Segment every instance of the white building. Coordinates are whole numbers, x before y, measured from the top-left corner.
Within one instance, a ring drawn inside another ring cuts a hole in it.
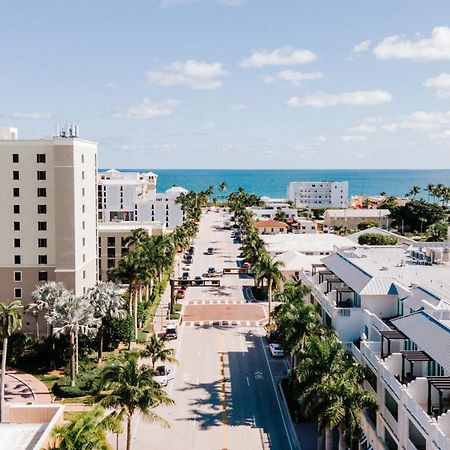
[[[172,230],[184,222],[184,213],[180,204],[175,202],[180,194],[188,192],[185,188],[174,186],[163,193],[156,193],[157,175],[153,173],[123,172],[113,169],[98,174],[98,199],[99,221],[104,222],[130,221],[151,222],[161,222],[165,228]]]
[[[290,182],[288,186],[287,196],[289,201],[293,201],[297,208],[311,208],[315,209],[328,208],[346,208],[348,205],[348,181],[340,182],[328,181],[314,182],[299,181],[295,182]]]
[[[348,351],[371,371],[364,387],[377,397],[379,409],[375,412],[362,412],[363,436],[360,440],[360,449],[403,449],[450,450],[450,383],[450,280],[449,249],[445,243],[429,244],[420,243],[386,247],[361,247],[336,253],[322,259],[321,264],[314,264],[311,269],[300,274],[304,283],[311,288],[310,302],[320,305],[322,322],[334,328]]]
[[[267,207],[263,208],[257,207],[247,207],[246,209],[252,213],[254,218],[257,220],[270,219],[274,220],[277,213],[282,212],[286,214],[287,218],[297,218],[297,210],[289,207]]]
[[[31,140],[17,139],[17,129],[0,129],[0,178],[2,185],[0,196],[2,211],[0,219],[0,249],[0,299],[20,299],[24,304],[31,303],[31,293],[41,281],[61,281],[77,296],[81,295],[97,281],[97,236],[96,174],[97,166],[97,143],[76,138],[75,126],[71,131],[56,137]],[[23,322],[23,327],[26,332],[35,330],[34,319],[26,315]]]

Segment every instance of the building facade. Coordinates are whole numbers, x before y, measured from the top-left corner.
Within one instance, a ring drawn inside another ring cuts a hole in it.
[[[97,144],[74,137],[56,137],[33,140],[18,140],[17,129],[3,129],[0,134],[0,176],[2,183],[0,198],[3,209],[0,219],[2,232],[0,238],[0,298],[7,300],[20,299],[25,305],[31,302],[31,294],[38,284],[47,281],[60,281],[78,297],[97,282],[97,213],[96,194]],[[26,315],[22,324],[25,332],[35,329],[32,319]]]
[[[165,228],[172,230],[184,222],[184,214],[181,205],[176,202],[178,195],[189,192],[183,188],[174,186],[163,193],[156,193],[157,175],[153,173],[123,172],[113,169],[98,174],[98,212],[99,222],[139,221],[144,222],[161,222]]]
[[[363,387],[377,397],[378,409],[372,412],[362,411],[362,435],[359,442],[359,449],[401,449],[450,450],[450,395],[450,281],[449,249],[447,243],[423,244],[412,245],[358,248],[338,252],[323,259],[308,270],[300,273],[301,280],[310,287],[309,302],[320,306],[319,318],[324,324],[334,328],[347,351],[359,362],[368,368],[368,375]]]
[[[323,209],[328,208],[346,208],[348,205],[348,182],[345,181],[341,182],[330,181],[314,182],[298,181],[296,182],[290,182],[288,186],[287,196],[288,200],[294,203],[296,207],[301,208]]]
[[[382,229],[388,229],[390,225],[390,211],[387,209],[329,209],[324,212],[324,225],[328,227],[344,226],[350,229],[356,229],[360,223],[372,223],[376,226]]]

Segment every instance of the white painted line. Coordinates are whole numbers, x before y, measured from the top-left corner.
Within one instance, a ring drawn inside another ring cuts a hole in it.
[[[250,321],[246,321],[246,326],[249,326],[247,327],[251,326],[251,322]]]
[[[293,450],[293,446],[291,442],[291,436],[290,436],[286,422],[281,404],[278,393],[277,386],[275,383],[267,355],[267,351],[264,345],[263,339],[261,335],[260,337],[259,335],[261,347],[262,346],[266,362],[269,372],[273,386],[281,416],[285,430],[287,436],[290,449]]]
[[[246,378],[247,384],[250,388],[250,384],[248,376]]]
[[[204,322],[202,321],[199,322],[201,327],[202,325],[203,327]]]

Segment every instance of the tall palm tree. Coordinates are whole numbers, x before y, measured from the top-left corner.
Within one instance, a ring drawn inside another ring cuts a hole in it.
[[[271,323],[272,317],[272,293],[273,289],[279,286],[280,282],[284,280],[284,277],[280,270],[284,264],[280,261],[275,261],[273,257],[266,253],[257,264],[256,269],[256,278],[261,281],[266,280],[268,289],[269,315],[269,324]]]
[[[95,405],[91,411],[84,411],[69,419],[69,423],[55,427],[52,433],[53,442],[49,450],[109,450],[111,448],[107,440],[106,431],[120,432],[121,424],[112,414],[105,416],[105,411],[103,407],[99,405]]]
[[[0,326],[1,338],[3,343],[2,356],[1,376],[0,397],[0,423],[5,421],[4,413],[5,409],[5,386],[6,370],[7,350],[9,337],[22,326],[22,303],[17,300],[7,304],[0,302]]]
[[[124,318],[126,315],[126,311],[124,308],[124,301],[122,297],[116,293],[117,289],[115,284],[111,282],[98,282],[93,288],[89,289],[86,296],[89,302],[93,306],[94,312],[94,316],[99,319],[100,323],[97,334],[98,346],[98,362],[100,363],[102,359],[103,345],[103,323],[105,318]]]
[[[53,327],[55,335],[68,334],[70,343],[70,371],[71,385],[74,386],[76,382],[76,377],[78,370],[78,338],[79,334],[88,335],[96,335],[100,321],[95,315],[94,308],[85,297],[75,297],[71,292],[66,292],[63,297],[58,300],[52,310],[47,313],[46,319]]]
[[[126,437],[126,449],[131,450],[132,442],[132,419],[135,413],[139,412],[148,420],[157,421],[168,427],[168,423],[151,410],[161,404],[169,405],[173,402],[158,383],[153,380],[153,369],[147,365],[140,365],[138,361],[139,355],[133,352],[127,352],[122,359],[118,360],[102,369],[101,376],[101,385],[104,392],[97,397],[97,401],[103,406],[107,408],[112,408],[116,411],[117,417],[122,421],[127,420]]]
[[[138,228],[132,230],[130,235],[125,239],[125,246],[128,248],[135,248],[140,246],[148,240],[149,236],[148,232],[143,228]]]
[[[436,186],[433,184],[431,183],[427,185],[426,190],[428,193],[428,202],[432,198],[434,202]]]
[[[224,196],[225,191],[226,193],[227,187],[228,187],[226,182],[222,181],[219,185],[219,189],[222,194],[222,199]]]
[[[158,338],[157,334],[153,334],[147,342],[145,350],[142,352],[142,356],[150,358],[152,363],[152,368],[154,369],[157,361],[166,362],[175,362],[174,349],[165,347],[166,341],[165,337]]]

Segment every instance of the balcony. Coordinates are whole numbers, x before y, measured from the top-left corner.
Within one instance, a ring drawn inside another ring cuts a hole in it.
[[[361,343],[360,350],[363,357],[370,365],[378,373],[381,357],[380,358],[381,351],[381,342],[367,341],[362,341]]]

